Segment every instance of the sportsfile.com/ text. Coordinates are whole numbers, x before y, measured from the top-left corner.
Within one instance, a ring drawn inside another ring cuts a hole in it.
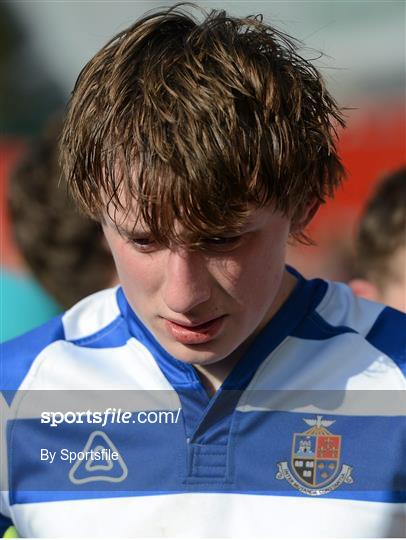
[[[57,427],[62,424],[97,424],[104,428],[108,424],[133,424],[137,423],[144,424],[176,424],[179,419],[181,408],[174,411],[156,411],[152,410],[148,411],[135,411],[137,412],[124,411],[120,408],[108,408],[103,411],[69,411],[65,412],[57,411],[45,411],[41,413],[41,423],[50,425],[50,427]]]

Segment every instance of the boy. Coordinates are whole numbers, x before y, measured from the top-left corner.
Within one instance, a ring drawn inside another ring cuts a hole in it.
[[[107,44],[82,71],[72,96],[62,141],[62,164],[72,192],[87,214],[100,221],[114,257],[122,287],[87,298],[51,324],[9,345],[3,356],[8,421],[9,493],[3,508],[23,535],[64,536],[394,536],[404,533],[404,410],[400,392],[405,386],[401,314],[377,304],[355,299],[346,286],[315,280],[309,282],[283,264],[288,236],[305,239],[304,229],[319,206],[340,183],[344,171],[334,146],[334,125],[344,123],[317,70],[299,56],[295,43],[257,18],[235,19],[214,10],[200,24],[177,7],[144,18]],[[80,391],[62,408],[45,408],[30,397],[34,390]],[[378,390],[371,399],[362,399],[362,391]],[[32,390],[18,399],[12,390]],[[397,333],[387,339],[388,326]],[[121,390],[116,394],[90,391]],[[110,457],[97,461],[102,451]],[[91,402],[103,397],[103,406]]]
[[[358,277],[349,283],[354,293],[362,297],[389,305],[404,312],[406,311],[406,168],[404,167],[389,175],[380,182],[362,214],[356,238],[356,270]]]

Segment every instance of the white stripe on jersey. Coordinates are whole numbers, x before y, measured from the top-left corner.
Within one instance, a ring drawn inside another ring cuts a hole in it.
[[[13,506],[13,520],[25,526],[19,531],[22,536],[35,537],[42,536],[45,530],[48,537],[124,537],[133,538],[138,536],[147,537],[230,537],[234,538],[305,537],[311,538],[330,537],[403,537],[406,530],[406,505],[348,500],[273,496],[271,507],[268,495],[204,494],[191,493],[187,494],[149,496],[145,497],[119,498],[23,504]]]

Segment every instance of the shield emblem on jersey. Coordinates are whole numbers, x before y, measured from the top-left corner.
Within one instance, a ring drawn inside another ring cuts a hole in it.
[[[335,477],[339,470],[341,443],[341,436],[332,434],[325,430],[321,433],[314,430],[308,430],[307,432],[294,434],[293,439],[291,462],[291,467],[301,482],[311,487],[320,487],[329,482]]]
[[[310,428],[303,432],[293,434],[290,468],[287,461],[278,462],[278,471],[276,475],[276,480],[287,480],[295,489],[312,496],[324,495],[337,488],[344,483],[352,484],[353,480],[351,476],[352,467],[346,464],[340,465],[342,436],[330,432],[327,428],[333,424],[336,420],[324,420],[321,414],[314,418],[302,419]]]

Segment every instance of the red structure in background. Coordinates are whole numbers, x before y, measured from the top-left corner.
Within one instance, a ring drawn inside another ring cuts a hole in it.
[[[288,261],[307,277],[323,277],[328,279],[345,280],[351,277],[351,264],[352,242],[354,237],[356,224],[365,201],[369,198],[375,184],[385,175],[399,168],[406,163],[406,130],[404,114],[404,103],[399,101],[384,107],[381,102],[378,107],[364,104],[360,110],[351,111],[347,119],[347,128],[340,136],[339,150],[347,171],[347,180],[338,191],[334,199],[320,208],[309,229],[310,236],[316,243],[316,247],[297,246],[288,250]]]
[[[336,195],[335,199],[320,209],[308,231],[318,246],[310,247],[299,246],[289,250],[288,261],[295,266],[307,277],[319,276],[332,279],[346,280],[346,259],[354,232],[354,227],[361,208],[370,194],[374,184],[384,175],[404,165],[406,161],[406,129],[404,121],[404,103],[399,103],[384,107],[380,103],[379,108],[365,105],[360,110],[352,111],[348,119],[348,127],[341,136],[340,150],[348,175],[348,179]],[[6,197],[7,181],[11,171],[24,149],[24,141],[4,138],[0,142],[0,201],[1,205],[0,218],[0,227],[1,265],[13,269],[22,268],[22,261],[12,240],[6,208]]]
[[[20,139],[4,137],[0,139],[0,258],[1,266],[9,269],[16,270],[22,269],[23,265],[23,261],[14,244],[9,222],[7,208],[7,187],[11,171],[22,155],[24,151],[25,145],[24,141]]]
[[[404,165],[406,161],[406,130],[403,106],[393,107],[383,112],[381,108],[376,111],[372,110],[360,112],[353,112],[348,122],[348,127],[342,134],[340,138],[340,152],[348,173],[347,181],[337,193],[335,199],[329,203],[328,207],[323,207],[314,223],[316,228],[331,219],[332,214],[339,214],[342,209],[349,208],[358,211],[370,194],[375,182],[388,173]]]

